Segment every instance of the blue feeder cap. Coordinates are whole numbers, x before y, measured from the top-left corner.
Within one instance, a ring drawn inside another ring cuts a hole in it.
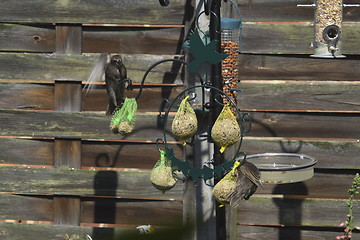
[[[241,21],[239,19],[229,18],[221,18],[221,29],[239,29],[241,25]]]

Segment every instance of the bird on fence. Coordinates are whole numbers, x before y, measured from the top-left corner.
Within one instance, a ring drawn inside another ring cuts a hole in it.
[[[239,204],[242,199],[248,200],[255,192],[257,190],[258,186],[262,186],[262,185],[260,181],[260,176],[261,174],[258,168],[253,164],[249,162],[244,159],[239,167],[235,173],[236,177],[236,186],[235,190],[228,195],[227,199],[230,203],[230,206],[236,208]]]
[[[85,87],[87,93],[92,89],[94,85],[93,83],[100,80],[101,81],[105,72],[105,77],[106,89],[109,97],[109,101],[108,106],[106,112],[106,116],[111,116],[115,109],[123,104],[124,100],[124,93],[125,89],[129,89],[132,83],[132,82],[127,76],[127,70],[124,64],[120,55],[114,55],[110,58],[110,53],[102,53],[95,65],[88,79],[88,83]]]
[[[121,106],[124,101],[124,97],[123,99],[125,89],[131,85],[131,80],[127,78],[127,70],[124,64],[120,55],[115,55],[111,57],[110,61],[107,65],[105,71],[105,79],[107,92],[109,96],[109,103],[107,108],[106,115],[111,115],[116,108]]]

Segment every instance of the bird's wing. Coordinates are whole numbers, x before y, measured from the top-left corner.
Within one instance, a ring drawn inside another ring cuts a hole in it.
[[[93,68],[87,80],[87,82],[83,89],[87,95],[92,89],[93,89],[95,85],[94,83],[103,81],[103,78],[102,80],[105,71],[105,67],[108,62],[109,62],[110,58],[110,54],[108,53],[102,53],[95,63]]]
[[[239,169],[244,175],[248,177],[250,181],[251,181],[258,186],[260,186],[262,185],[260,181],[261,174],[258,168],[253,164],[249,162],[245,161],[244,163],[240,165]]]

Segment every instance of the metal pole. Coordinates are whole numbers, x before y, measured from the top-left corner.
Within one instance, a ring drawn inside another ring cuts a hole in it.
[[[220,14],[221,0],[213,0],[210,7],[210,40],[217,40],[217,51],[221,53],[221,44],[220,21]],[[216,202],[216,230],[217,240],[226,240],[226,219],[225,208],[220,206],[220,204]],[[221,63],[212,65],[211,70],[211,82],[213,86],[219,89],[223,89],[223,83],[221,73]],[[213,126],[216,119],[220,113],[222,109],[220,105],[215,103],[216,92],[212,91],[211,99],[211,103],[212,109],[209,124],[211,126]],[[214,153],[213,158],[215,166],[222,164],[224,160],[224,156],[219,152],[220,148],[214,144]],[[221,101],[223,100],[217,99]]]

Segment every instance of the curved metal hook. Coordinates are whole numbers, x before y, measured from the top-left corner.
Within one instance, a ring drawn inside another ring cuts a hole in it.
[[[160,149],[159,144],[161,143],[159,143],[161,140],[162,144],[165,144],[165,141],[161,138],[157,138],[156,141],[156,145],[157,149],[159,152],[164,151]]]
[[[206,35],[206,34],[199,26],[199,19],[201,15],[205,13],[205,14],[208,15],[210,14],[207,14],[206,13],[206,11],[203,11],[199,13],[196,19],[196,27],[205,37]],[[216,24],[215,28],[216,33],[220,33],[221,32],[220,25],[220,21],[218,16],[212,11],[210,11],[211,15],[212,13],[216,19]]]
[[[187,64],[184,60],[178,59],[167,59],[154,63],[153,65],[149,67],[145,73],[141,82],[141,86],[140,87],[139,92],[135,99],[138,100],[140,98],[143,88],[146,78],[153,68],[154,68],[158,65],[165,62],[171,62],[169,61],[175,62],[179,62],[179,63],[187,65]]]

